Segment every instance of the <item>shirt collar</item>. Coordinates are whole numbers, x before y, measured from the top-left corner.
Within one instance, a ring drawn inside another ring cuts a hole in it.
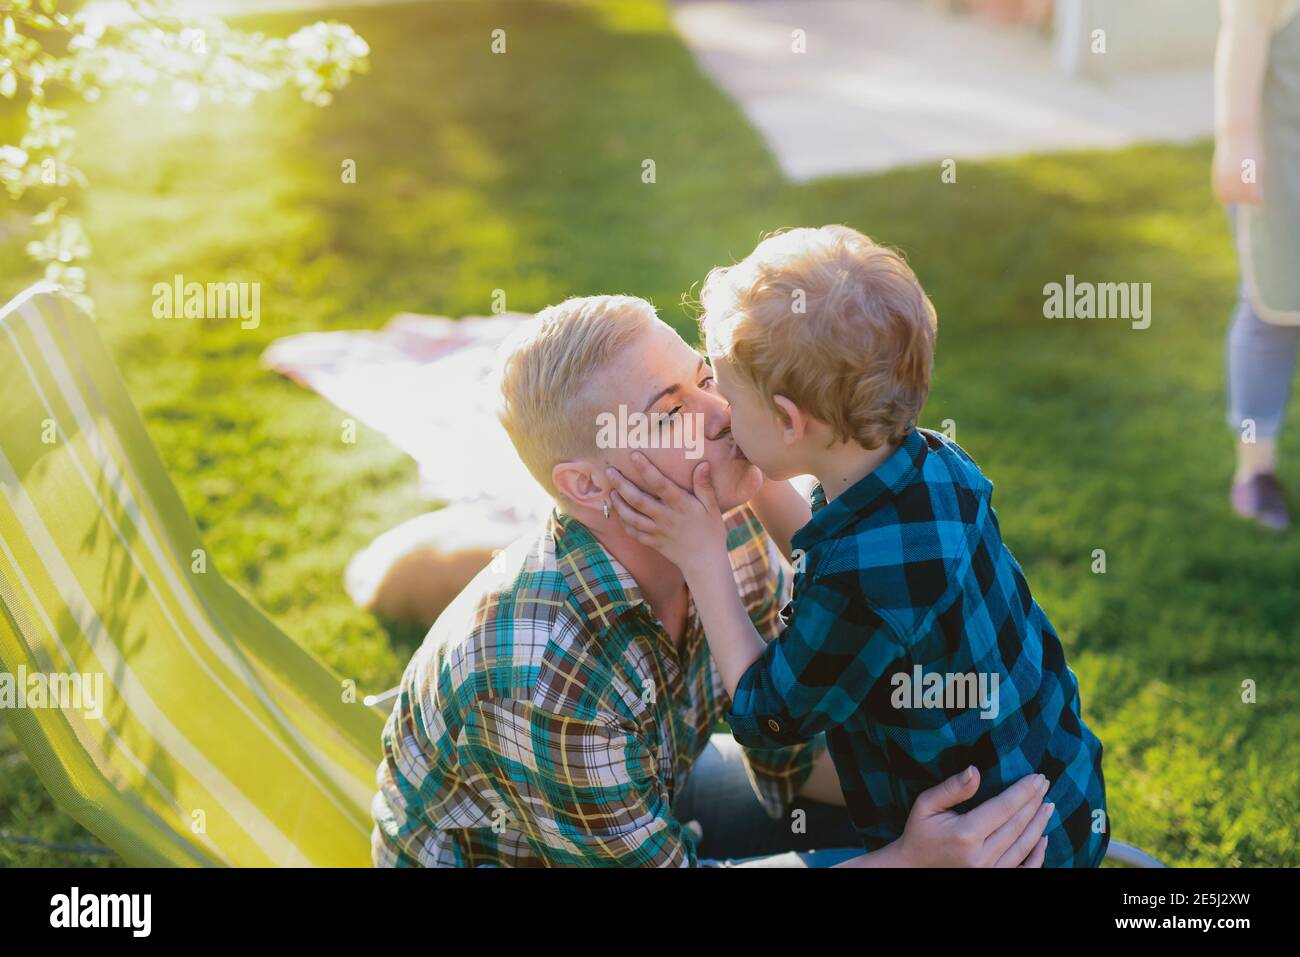
[[[553,508],[548,521],[548,531],[555,544],[555,560],[568,588],[579,605],[586,620],[601,634],[607,631],[619,617],[645,601],[639,587],[626,568],[603,547],[580,521]]]
[[[837,534],[853,521],[871,513],[881,506],[885,497],[896,495],[911,482],[920,469],[928,453],[928,446],[921,429],[915,428],[906,437],[895,452],[879,466],[828,503],[822,485],[817,482],[810,496],[812,519],[792,537],[792,546],[806,552],[812,546]]]

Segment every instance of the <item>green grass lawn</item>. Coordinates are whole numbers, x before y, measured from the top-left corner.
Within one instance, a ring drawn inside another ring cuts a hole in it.
[[[340,587],[345,561],[377,534],[429,507],[416,496],[414,464],[373,433],[344,445],[338,409],[258,366],[258,354],[275,338],[300,331],[380,327],[397,310],[453,315],[488,313],[494,289],[505,289],[509,309],[531,311],[569,295],[619,291],[648,297],[682,331],[693,327],[682,299],[712,266],[743,256],[767,229],[843,221],[906,251],[941,316],[935,383],[922,425],[956,422],[956,437],[992,478],[1004,535],[1061,635],[1081,685],[1084,717],[1102,738],[1114,834],[1179,865],[1300,865],[1295,803],[1300,791],[1300,664],[1295,595],[1300,573],[1300,536],[1273,537],[1237,521],[1226,506],[1232,443],[1223,421],[1223,339],[1236,276],[1224,218],[1208,193],[1209,146],[1155,147],[959,165],[957,184],[943,184],[936,166],[790,186],[736,107],[702,77],[670,26],[661,0],[615,3],[463,3],[331,11],[370,41],[373,68],[323,111],[280,93],[245,111],[209,108],[193,115],[111,101],[84,121],[81,161],[94,186],[84,212],[96,251],[90,275],[102,330],[219,568],[301,642],[365,689],[391,686],[422,633],[391,626],[353,608]],[[262,326],[151,318],[151,287],[179,272],[187,279],[261,281]],[[1142,332],[1121,321],[1044,320],[1042,287],[1070,273],[1082,280],[1152,282],[1153,325]],[[0,828],[58,842],[91,839],[55,807],[0,725]],[[0,295],[6,300],[35,277],[14,217],[0,219]],[[50,865],[114,861],[0,844],[0,864]],[[304,17],[257,17],[257,28],[284,35]],[[493,57],[488,33],[505,27],[509,53]],[[339,181],[344,159],[357,161],[357,183]],[[1258,703],[1241,703],[1243,680],[1257,682]],[[643,159],[656,160],[657,183],[641,183]],[[1106,550],[1106,574],[1091,572],[1093,550]],[[1288,462],[1298,453],[1294,429],[1281,449]]]

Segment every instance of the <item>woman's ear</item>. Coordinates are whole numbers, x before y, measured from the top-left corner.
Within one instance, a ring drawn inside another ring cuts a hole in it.
[[[601,511],[609,495],[608,483],[604,476],[602,465],[584,460],[576,460],[558,463],[553,467],[551,475],[552,481],[559,493],[572,503],[590,508],[596,511]]]
[[[773,395],[772,400],[776,408],[777,419],[782,431],[782,441],[787,445],[797,444],[803,437],[808,427],[808,418],[790,399],[781,395]]]

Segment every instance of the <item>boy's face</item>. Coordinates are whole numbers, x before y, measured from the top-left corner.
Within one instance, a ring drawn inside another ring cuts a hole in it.
[[[746,458],[760,469],[769,479],[780,480],[788,479],[807,472],[806,468],[795,467],[791,459],[791,449],[783,439],[783,422],[773,404],[764,399],[750,383],[738,375],[726,357],[714,357],[713,366],[719,392],[730,404],[732,436]]]

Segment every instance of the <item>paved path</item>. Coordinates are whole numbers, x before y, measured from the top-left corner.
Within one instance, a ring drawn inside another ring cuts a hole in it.
[[[1208,69],[1133,75],[1104,81],[1072,80],[1061,75],[1052,61],[1051,43],[1039,34],[964,17],[943,17],[918,0],[672,0],[677,27],[712,80],[734,97],[764,137],[788,178],[800,181],[828,175],[880,171],[901,165],[1080,148],[1110,148],[1144,140],[1184,141],[1208,135],[1212,129],[1211,75]],[[807,53],[793,53],[790,46],[794,29],[805,30]]]

